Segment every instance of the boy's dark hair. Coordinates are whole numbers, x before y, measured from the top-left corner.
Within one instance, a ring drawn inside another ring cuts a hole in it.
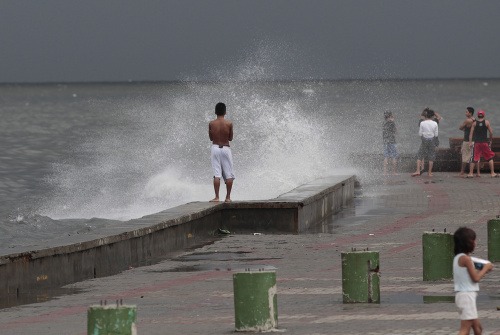
[[[465,108],[468,110],[471,115],[475,114],[474,113],[474,108],[470,107]]]
[[[453,236],[454,240],[454,251],[455,255],[462,253],[466,253],[467,254],[474,251],[474,242],[476,239],[476,235],[475,231],[469,228],[465,227],[459,227],[455,232]]]
[[[220,102],[216,104],[215,109],[215,114],[219,116],[227,114],[226,113],[226,105],[224,103]]]
[[[391,117],[392,117],[392,112],[388,111],[384,112],[384,118],[387,119]]]

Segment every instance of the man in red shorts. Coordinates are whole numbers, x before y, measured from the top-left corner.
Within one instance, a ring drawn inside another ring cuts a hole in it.
[[[472,179],[474,168],[475,162],[479,162],[480,158],[484,157],[485,160],[489,162],[491,177],[499,177],[494,171],[494,163],[493,159],[495,154],[491,149],[491,145],[493,137],[492,129],[489,121],[485,119],[485,113],[483,110],[479,110],[477,120],[474,121],[472,125],[469,137],[469,144],[473,149],[473,160],[470,165],[470,171],[467,177]],[[488,137],[488,132],[489,134],[489,140]]]

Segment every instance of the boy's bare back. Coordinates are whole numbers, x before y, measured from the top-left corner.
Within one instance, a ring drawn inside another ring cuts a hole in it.
[[[209,124],[209,137],[213,144],[227,146],[229,146],[229,142],[233,140],[233,127],[232,122],[219,116],[216,120],[211,121]]]

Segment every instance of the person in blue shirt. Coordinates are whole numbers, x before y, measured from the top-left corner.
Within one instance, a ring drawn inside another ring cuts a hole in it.
[[[384,171],[384,175],[387,175],[388,171],[389,160],[391,160],[392,172],[393,175],[396,175],[397,163],[398,154],[396,146],[396,132],[397,134],[396,126],[392,112],[386,111],[384,115],[385,120],[383,126],[383,132],[384,158],[384,165],[383,167]]]

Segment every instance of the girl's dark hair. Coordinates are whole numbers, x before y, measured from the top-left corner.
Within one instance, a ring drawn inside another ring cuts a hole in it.
[[[427,118],[432,119],[435,115],[435,114],[434,110],[427,108],[426,107],[427,111],[426,114]]]
[[[476,235],[475,231],[469,228],[465,227],[461,227],[456,230],[453,236],[454,238],[454,251],[455,255],[462,253],[466,253],[467,254],[474,251],[474,242],[476,239]]]

